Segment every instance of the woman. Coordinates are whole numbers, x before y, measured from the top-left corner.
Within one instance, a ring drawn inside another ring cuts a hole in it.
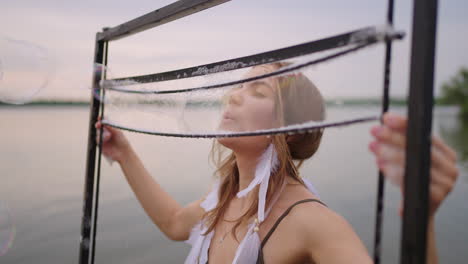
[[[212,190],[207,196],[184,207],[174,200],[149,174],[121,132],[110,127],[105,127],[103,138],[103,154],[119,163],[131,187],[145,210],[153,221],[168,238],[179,241],[188,240],[192,245],[192,249],[185,263],[245,263],[368,263],[372,262],[363,244],[346,220],[325,206],[318,198],[309,184],[300,178],[298,169],[304,160],[313,156],[319,146],[322,130],[306,134],[224,138],[216,142],[232,151],[228,156],[219,156],[217,173],[218,179]],[[312,121],[324,120],[324,104],[321,95],[312,83],[301,74],[263,79],[236,88],[228,95],[224,114],[219,129],[239,132],[278,127]],[[404,165],[406,119],[392,114],[385,114],[383,125],[374,127],[371,132],[375,139],[369,146],[376,158],[377,164],[386,177],[401,183]],[[434,217],[436,210],[451,190],[458,176],[455,153],[437,138],[433,138],[431,171],[428,263],[437,263],[434,234]],[[285,64],[276,63],[253,68],[247,75],[254,76],[277,70]],[[100,129],[99,121],[95,126]]]

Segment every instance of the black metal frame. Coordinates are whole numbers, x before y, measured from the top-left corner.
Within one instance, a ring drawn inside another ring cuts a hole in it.
[[[375,227],[374,234],[374,250],[373,254],[374,264],[380,264],[382,237],[383,215],[383,211],[385,183],[383,172],[379,170],[378,175],[377,191],[376,204]],[[393,43],[392,39],[386,39],[386,45],[384,67],[384,78],[382,100],[382,112],[383,114],[387,112],[389,108],[389,97],[391,73],[392,42]],[[387,13],[387,21],[388,25],[393,26],[394,14],[394,0],[388,0]]]
[[[401,264],[426,264],[427,231],[428,223],[428,201],[430,177],[431,153],[431,135],[433,100],[433,88],[435,53],[437,13],[437,0],[414,0],[413,27],[409,100],[408,107],[408,117],[405,176],[404,181],[404,211],[402,231],[401,252]]]
[[[437,0],[414,0],[412,52],[410,90],[408,115],[409,119],[405,176],[405,208],[402,231],[401,264],[425,263],[426,251],[426,238],[428,207],[428,197],[430,158],[430,140],[432,117],[435,34],[437,7]],[[95,240],[97,219],[99,175],[100,155],[97,151],[96,131],[94,125],[103,109],[100,99],[103,91],[99,87],[99,82],[104,75],[94,72],[93,77],[93,91],[91,97],[91,105],[88,136],[88,142],[83,212],[81,231],[79,264],[94,263]],[[181,0],[115,27],[97,33],[96,38],[94,63],[105,64],[109,41],[116,40],[136,33],[189,15],[223,3],[230,0]],[[387,53],[389,47],[387,42]]]
[[[366,27],[360,29],[329,37],[296,45],[251,55],[212,63],[181,69],[153,74],[112,79],[108,81],[130,83],[128,82],[145,83],[149,83],[166,81],[200,76],[245,68],[267,63],[271,63],[292,58],[319,52],[331,49],[343,47],[350,45],[360,45],[358,44],[377,42],[377,37],[376,27]],[[404,34],[401,32],[396,32],[392,35],[389,35],[388,38],[393,39],[402,39]],[[367,36],[363,38],[357,38],[358,35]]]
[[[97,151],[96,130],[94,126],[103,110],[103,105],[101,104],[102,90],[99,86],[100,81],[105,77],[105,68],[103,72],[93,71],[93,90],[91,96],[91,104],[88,134],[87,156],[85,181],[84,185],[83,210],[81,229],[79,260],[80,264],[94,263],[96,241],[95,241],[97,222],[98,203],[99,195],[99,182],[100,152]],[[159,25],[187,16],[231,0],[181,0],[128,22],[112,28],[107,28],[96,34],[94,65],[98,64],[105,65],[107,62],[107,53],[109,41],[116,40]]]
[[[167,23],[204,10],[229,1],[231,0],[180,0],[173,3],[149,13],[117,26],[98,33],[97,38],[100,41],[111,41],[126,37],[145,30]]]
[[[312,65],[318,64],[324,62],[352,53],[376,43],[370,40],[368,43],[364,43],[329,55],[312,60],[302,63],[282,68],[275,71],[264,74],[237,80],[217,83],[216,84],[194,87],[178,89],[170,89],[166,90],[162,89],[154,90],[132,89],[125,89],[117,88],[120,84],[113,83],[109,86],[104,86],[104,90],[126,93],[145,94],[165,94],[184,93],[212,89],[221,88],[231,86],[233,86],[258,80],[292,72],[303,69]]]
[[[95,125],[102,110],[102,105],[99,97],[95,97],[95,93],[100,96],[103,91],[99,86],[102,77],[102,72],[98,71],[94,68],[93,75],[93,91],[91,97],[91,104],[88,134],[87,157],[84,191],[84,197],[83,212],[81,228],[79,263],[89,263],[91,255],[94,260],[94,251],[95,245],[96,221],[97,215],[92,211],[97,212],[97,200],[98,188],[95,189],[95,181],[97,187],[99,184],[96,173],[96,159],[100,164],[100,153],[97,152],[96,132]],[[103,65],[106,63],[108,42],[98,40],[98,33],[97,35],[95,45],[94,67],[98,64]],[[95,262],[91,259],[91,263]]]

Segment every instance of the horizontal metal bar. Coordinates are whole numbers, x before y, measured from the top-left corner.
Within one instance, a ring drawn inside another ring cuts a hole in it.
[[[153,135],[160,136],[172,137],[187,138],[215,138],[238,137],[281,134],[300,134],[313,132],[319,129],[342,126],[365,122],[375,121],[381,118],[378,116],[368,116],[370,117],[365,117],[348,120],[333,122],[322,122],[319,124],[305,125],[300,127],[296,126],[285,127],[274,129],[270,129],[260,130],[249,132],[222,132],[202,134],[192,134],[176,133],[152,131],[145,130],[132,128],[127,127],[119,125],[107,120],[103,120],[102,123],[109,126],[123,130],[131,132]]]
[[[390,32],[382,32],[376,27],[367,27],[361,29],[326,38],[301,44],[252,55],[201,65],[187,68],[164,72],[152,74],[112,79],[107,81],[126,82],[125,85],[131,85],[131,82],[137,83],[146,83],[166,81],[193,77],[239,69],[283,60],[323,51],[331,49],[338,48],[353,44],[357,44],[368,41],[375,41],[382,38],[397,39],[402,39],[405,33],[396,31]]]
[[[178,1],[156,10],[115,27],[109,28],[98,34],[98,41],[112,41],[152,28],[164,24],[201,11],[220,4],[230,1],[231,0],[180,0]]]
[[[216,84],[196,87],[173,90],[138,90],[124,89],[118,88],[111,86],[107,87],[104,84],[104,89],[107,90],[125,93],[142,94],[165,94],[184,93],[205,90],[227,87],[232,86],[267,78],[277,76],[295,71],[309,67],[309,66],[317,64],[337,58],[341,56],[346,55],[359,50],[376,43],[375,41],[372,41],[355,46],[320,58],[303,63],[289,66],[275,71],[259,75],[238,80],[225,82]]]

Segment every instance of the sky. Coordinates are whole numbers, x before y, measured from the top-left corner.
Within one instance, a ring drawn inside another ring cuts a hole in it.
[[[191,66],[253,54],[326,37],[367,26],[385,24],[386,1],[365,0],[345,1],[331,0],[327,1],[305,0],[280,1],[274,0],[233,0],[226,3],[190,16],[132,36],[124,39],[111,42],[109,47],[109,71],[113,77],[145,74]],[[44,47],[54,66],[47,84],[39,93],[36,98],[89,100],[95,33],[105,27],[112,27],[169,4],[174,1],[164,0],[117,1],[103,0],[98,1],[20,0],[12,1],[0,0],[0,37],[25,41]],[[326,97],[377,97],[381,95],[383,64],[383,44],[322,65],[314,66],[309,75]],[[468,67],[468,17],[465,13],[468,8],[468,2],[464,0],[439,1],[435,91],[439,95],[441,84],[452,76],[463,66]],[[398,97],[406,96],[408,89],[411,33],[412,1],[396,0],[395,28],[407,32],[406,38],[394,44],[391,95]],[[5,75],[15,67],[1,60],[5,55],[0,49],[0,61]],[[0,90],[5,86],[0,79]]]

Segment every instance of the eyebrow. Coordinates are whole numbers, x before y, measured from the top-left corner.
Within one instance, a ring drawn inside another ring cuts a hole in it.
[[[256,80],[258,81],[255,81],[250,84],[255,85],[263,84],[267,86],[271,89],[273,89],[273,88],[270,84],[266,82],[261,80]]]

